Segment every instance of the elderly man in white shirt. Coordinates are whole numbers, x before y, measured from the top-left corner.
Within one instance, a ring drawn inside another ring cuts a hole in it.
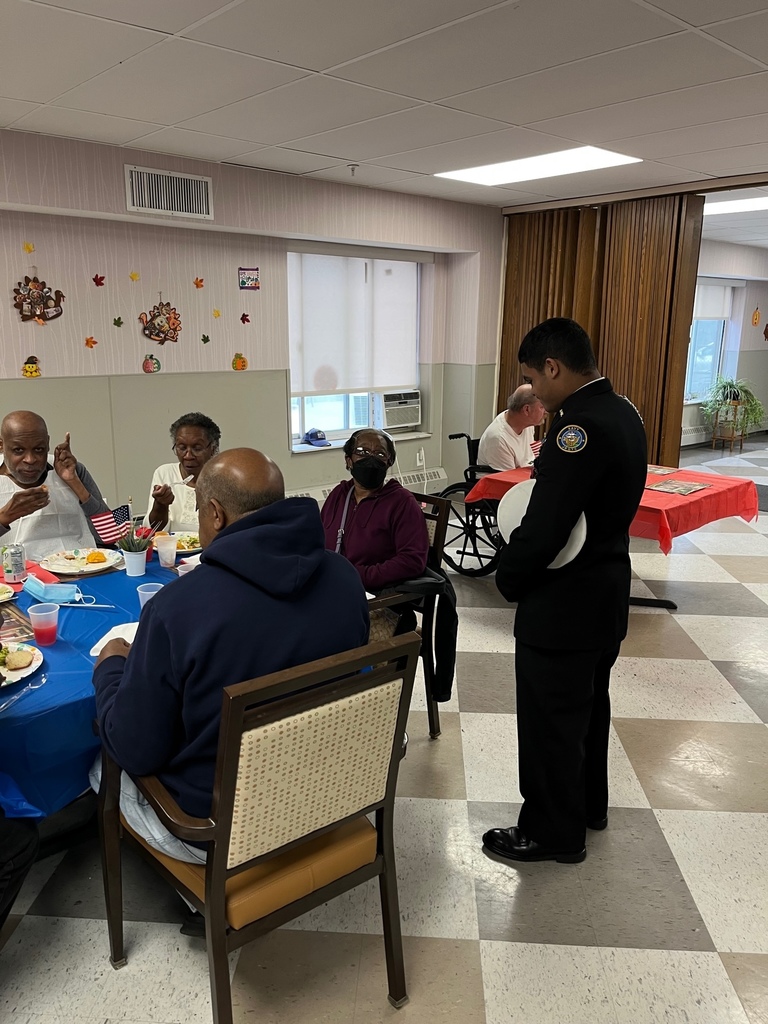
[[[17,410],[5,416],[0,427],[0,446],[2,450],[0,469],[0,545],[24,544],[28,560],[37,561],[60,550],[97,546],[100,542],[90,523],[91,516],[110,510],[85,466],[77,461],[70,448],[70,435],[49,454],[50,440],[46,423],[37,413]]]
[[[523,384],[509,397],[506,410],[498,415],[485,430],[479,443],[478,463],[499,471],[532,465],[539,444],[534,442],[535,428],[545,420],[546,414],[544,407],[534,394],[530,384]]]

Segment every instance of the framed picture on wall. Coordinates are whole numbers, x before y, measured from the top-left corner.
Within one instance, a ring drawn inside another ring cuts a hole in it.
[[[259,268],[244,268],[240,267],[238,272],[239,278],[239,288],[242,290],[260,290]]]

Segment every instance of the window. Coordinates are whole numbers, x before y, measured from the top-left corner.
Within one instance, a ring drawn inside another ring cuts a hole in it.
[[[697,319],[692,325],[685,384],[685,401],[696,401],[704,398],[720,371],[723,342],[726,324],[726,319]]]
[[[346,437],[353,430],[370,425],[372,391],[416,387],[418,374],[418,264],[404,261],[297,253],[288,253],[288,293],[291,382],[291,423],[294,442],[310,428],[322,429],[330,439]]]
[[[686,373],[684,396],[685,401],[692,402],[703,399],[721,370],[727,322],[730,316],[732,288],[726,285],[707,283],[701,278],[697,284],[694,308],[694,318],[691,328]]]

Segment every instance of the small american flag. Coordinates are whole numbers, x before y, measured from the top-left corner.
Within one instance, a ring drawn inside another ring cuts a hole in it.
[[[129,504],[125,504],[113,510],[90,517],[93,525],[98,535],[104,544],[114,544],[117,540],[130,532],[131,528],[131,512]]]
[[[531,448],[533,455],[534,459],[538,457],[543,441],[541,440],[535,440],[531,442]]]

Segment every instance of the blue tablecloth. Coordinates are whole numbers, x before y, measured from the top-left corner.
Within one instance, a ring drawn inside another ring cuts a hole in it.
[[[124,570],[78,579],[82,593],[95,596],[98,603],[115,605],[115,609],[60,608],[57,643],[41,648],[45,659],[39,671],[47,674],[47,681],[40,689],[31,691],[0,715],[0,772],[12,777],[29,803],[47,815],[60,809],[81,794],[88,786],[88,772],[99,745],[92,728],[95,712],[92,672],[95,661],[89,654],[90,649],[113,626],[139,619],[137,586],[146,582],[172,582],[178,578],[171,570],[161,568],[155,552],[144,577],[127,577]],[[27,684],[27,679],[1,690],[0,702]],[[34,602],[23,590],[15,602],[23,612]]]

